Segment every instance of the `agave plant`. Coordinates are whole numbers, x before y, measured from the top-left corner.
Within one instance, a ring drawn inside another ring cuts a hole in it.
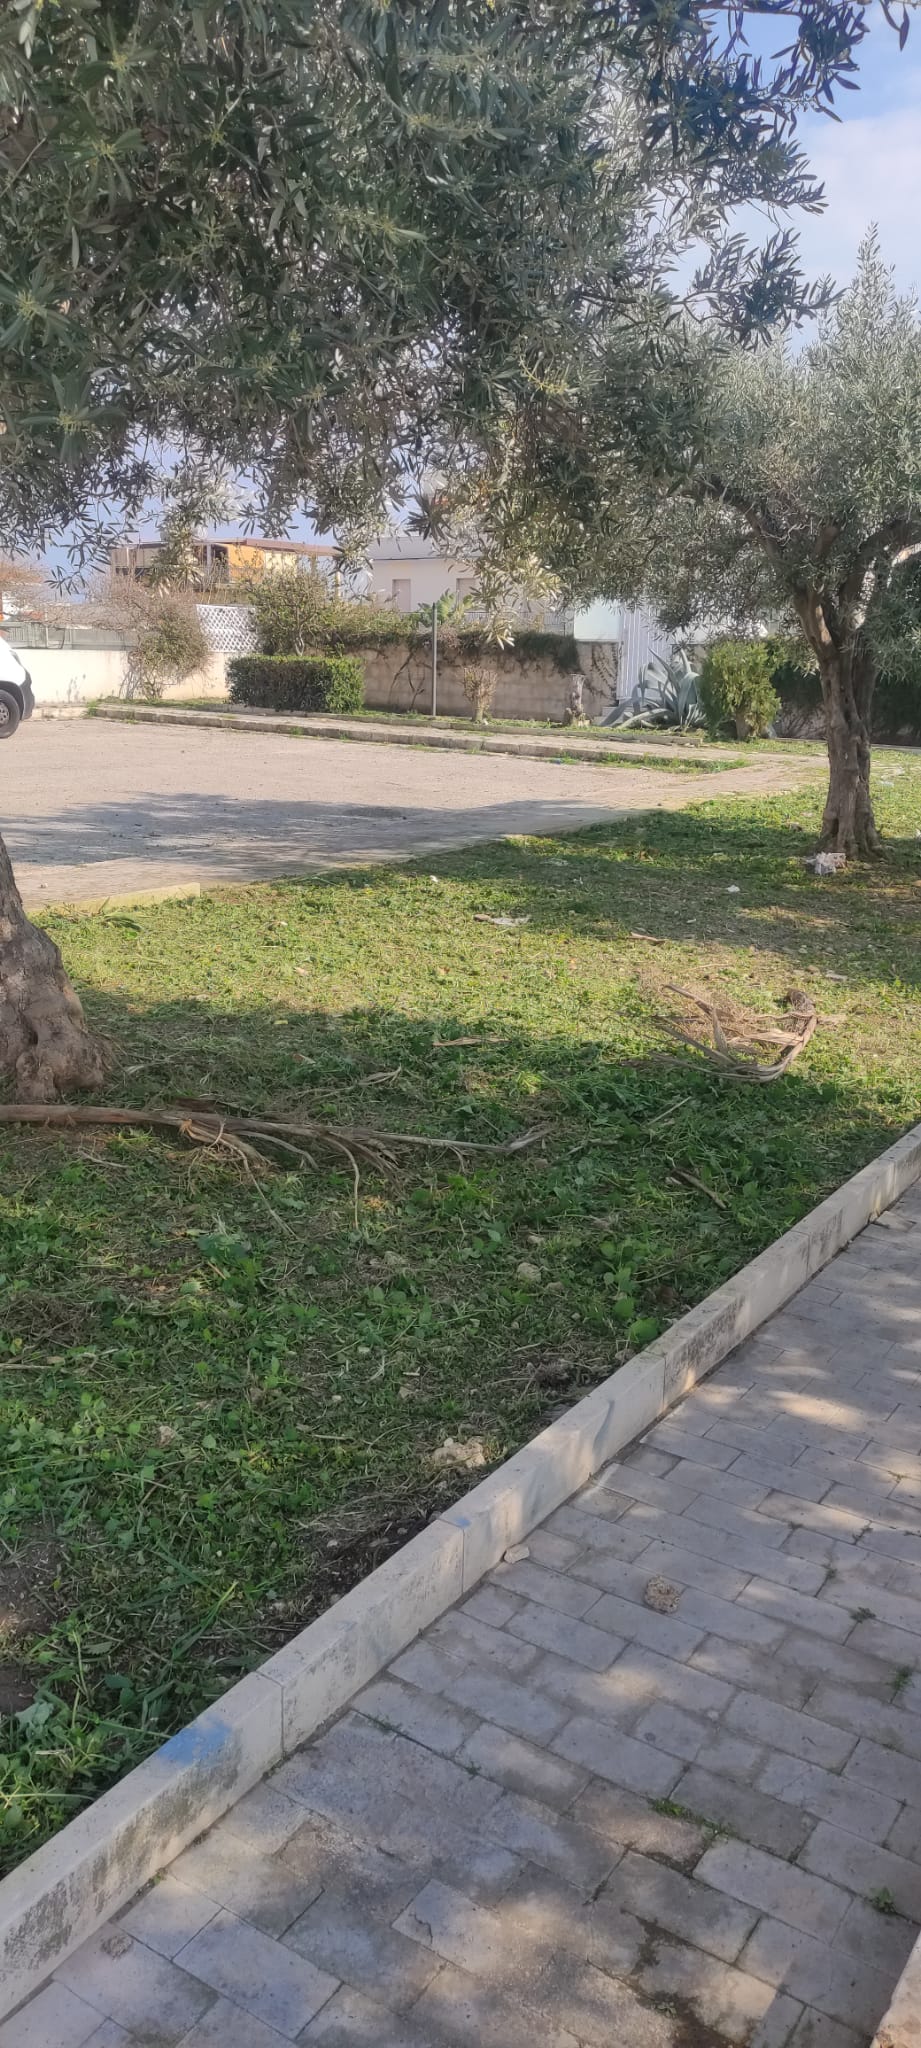
[[[642,672],[640,681],[632,693],[629,706],[620,707],[617,715],[610,722],[623,728],[672,727],[687,731],[703,726],[704,718],[698,691],[698,674],[684,649],[675,648],[667,661],[654,655]]]

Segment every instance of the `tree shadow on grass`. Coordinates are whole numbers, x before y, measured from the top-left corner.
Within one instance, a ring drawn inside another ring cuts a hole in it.
[[[649,811],[580,830],[585,807],[534,802],[426,813],[399,807],[202,799],[180,796],[119,805],[101,804],[59,820],[31,820],[7,834],[13,857],[26,864],[63,865],[73,860],[75,828],[80,858],[90,863],[128,856],[137,885],[137,856],[206,864],[205,887],[251,878],[255,866],[276,883],[300,865],[333,868],[325,877],[334,916],[337,889],[391,887],[393,857],[407,855],[406,877],[434,863],[444,877],[482,890],[482,908],[529,919],[532,932],[621,944],[636,930],[679,944],[739,947],[789,963],[798,976],[812,964],[859,984],[892,981],[915,988],[921,967],[917,938],[920,906],[912,891],[921,877],[921,844],[913,837],[892,837],[883,860],[825,881],[817,881],[803,863],[814,844],[814,823],[768,822],[743,800],[681,812]],[[446,843],[421,849],[411,843],[428,824]],[[458,840],[485,840],[452,852]]]
[[[921,879],[921,845],[915,836],[892,837],[880,862],[856,865],[834,878],[817,879],[804,863],[816,844],[811,824],[768,825],[735,807],[719,816],[703,806],[689,813],[652,812],[556,839],[531,838],[456,854],[442,872],[483,884],[507,913],[528,918],[533,930],[595,938],[610,946],[627,942],[636,931],[680,945],[740,948],[786,961],[800,971],[812,961],[855,984],[895,981],[914,989],[921,975],[921,901],[915,892]]]

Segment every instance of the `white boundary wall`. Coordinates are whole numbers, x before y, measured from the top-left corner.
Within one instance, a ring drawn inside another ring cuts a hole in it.
[[[120,649],[56,649],[16,648],[17,652],[32,680],[38,716],[47,707],[76,706],[99,698],[120,695],[123,687],[125,655]],[[163,694],[168,699],[194,697],[222,697],[226,694],[225,655],[214,652],[204,669]]]

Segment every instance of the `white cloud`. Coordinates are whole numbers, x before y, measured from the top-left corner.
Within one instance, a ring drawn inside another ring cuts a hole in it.
[[[817,117],[803,124],[802,138],[815,173],[825,187],[827,204],[823,215],[798,217],[803,266],[810,276],[829,273],[842,285],[853,275],[859,242],[869,223],[877,223],[884,259],[894,266],[898,289],[921,288],[921,71],[915,70],[901,82],[911,103],[873,114],[852,114],[845,105],[840,125]]]

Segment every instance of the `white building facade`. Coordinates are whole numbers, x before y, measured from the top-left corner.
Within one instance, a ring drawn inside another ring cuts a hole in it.
[[[432,605],[448,594],[462,600],[476,589],[477,575],[475,563],[440,552],[432,543],[409,535],[391,535],[369,551],[368,594],[404,613]],[[586,606],[555,613],[538,604],[525,607],[535,625],[572,634],[577,640],[619,647],[618,696],[629,697],[652,655],[668,656],[673,646],[673,637],[662,631],[654,615],[642,607],[627,606],[600,599]]]

